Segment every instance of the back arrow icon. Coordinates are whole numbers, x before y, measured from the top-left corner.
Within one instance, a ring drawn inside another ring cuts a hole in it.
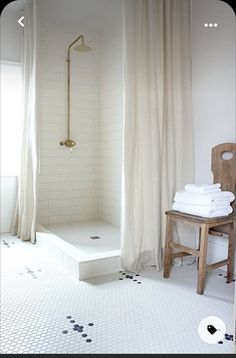
[[[25,18],[24,17],[23,15],[18,21],[19,24],[23,27],[24,27],[24,23],[21,21]]]

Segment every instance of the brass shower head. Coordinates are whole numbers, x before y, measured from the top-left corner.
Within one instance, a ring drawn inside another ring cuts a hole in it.
[[[84,41],[84,37],[85,36],[81,35],[81,44],[76,46],[75,48],[74,46],[74,50],[81,52],[88,52],[92,50],[92,48],[86,45],[85,45]]]

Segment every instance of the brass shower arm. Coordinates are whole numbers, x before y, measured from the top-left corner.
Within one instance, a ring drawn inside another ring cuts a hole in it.
[[[85,36],[81,35],[75,39],[68,47],[68,54],[67,61],[70,61],[70,50],[73,45],[80,39],[82,39],[82,44],[84,44],[84,37]]]
[[[81,35],[75,39],[69,46],[68,49],[72,47],[81,37],[82,40],[82,44],[84,44],[84,37],[85,36]]]

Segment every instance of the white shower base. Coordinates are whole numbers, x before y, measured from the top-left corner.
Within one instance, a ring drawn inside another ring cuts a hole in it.
[[[42,226],[37,224],[36,235],[36,243],[58,262],[62,264],[68,270],[81,280],[91,277],[107,273],[114,272],[121,268],[120,259],[120,231],[119,227],[103,221],[96,220],[94,221],[78,222],[58,224],[53,224]],[[96,236],[101,237],[98,239],[91,239],[91,237]]]

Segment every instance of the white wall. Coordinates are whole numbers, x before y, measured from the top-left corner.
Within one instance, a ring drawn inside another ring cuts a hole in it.
[[[235,105],[235,15],[231,7],[222,1],[216,0],[192,0],[192,50],[193,72],[193,86],[194,96],[193,100],[194,114],[195,168],[195,183],[212,183],[211,162],[211,148],[218,144],[225,142],[236,142]],[[208,260],[212,262],[223,259],[227,256],[227,241],[217,238],[210,238]],[[205,28],[203,23],[218,23],[217,27]]]
[[[231,7],[224,2],[219,0],[192,0],[192,50],[193,72],[194,108],[195,158],[195,180],[197,183],[208,182],[212,182],[211,165],[211,148],[218,144],[225,142],[236,142],[235,113],[235,15]],[[210,22],[219,24],[217,28],[204,28],[204,22]]]
[[[11,231],[11,225],[13,218],[15,210],[16,201],[17,193],[17,177],[13,176],[11,177],[1,176],[0,179],[0,199],[1,197],[0,204],[0,233],[6,233]]]
[[[123,108],[123,80],[122,76],[123,70],[122,59],[123,61],[122,48],[122,21],[120,21],[120,26],[109,28],[106,32],[102,34],[101,61],[100,96],[101,111],[100,124],[100,145],[99,168],[99,217],[103,220],[110,222],[116,225],[120,225],[121,199],[121,177],[122,155],[122,140]],[[117,15],[122,19],[121,14],[121,7],[120,11]]]
[[[22,28],[17,22],[20,16],[21,12],[17,11],[8,10],[8,6],[6,6],[2,12],[0,17],[1,41],[1,60],[15,61],[19,62],[20,60],[21,36],[22,38]]]
[[[13,61],[20,62],[20,53],[22,32],[22,28],[17,21],[21,13],[18,11],[9,11],[7,5],[2,12],[0,20],[1,46],[1,60],[8,61]],[[10,176],[5,176],[0,178],[0,209],[1,207],[0,215],[1,213],[0,222],[0,233],[10,232],[10,229],[15,207],[17,191],[17,178]]]
[[[40,38],[39,45],[39,57],[40,101],[39,105],[40,119],[40,166],[38,208],[37,218],[39,224],[56,223],[100,219],[119,224],[120,216],[120,193],[122,142],[122,31],[121,6],[120,10],[120,23],[119,28],[114,27],[104,32],[83,31],[78,25],[73,24],[67,19],[68,26],[62,26],[58,23],[49,21],[45,14],[47,8],[44,3],[39,3]],[[71,137],[77,143],[71,154],[67,148],[59,146],[59,142],[67,138],[67,65],[66,58],[68,45],[82,32],[85,37],[85,42],[92,47],[92,51],[84,54],[71,50]],[[80,11],[86,11],[86,4]]]
[[[98,182],[97,178],[98,164],[98,132],[99,114],[98,89],[99,83],[98,79],[99,71],[99,37],[94,33],[84,33],[86,43],[92,47],[93,51],[86,53],[71,51],[71,137],[77,143],[71,154],[66,146],[60,146],[59,142],[67,139],[67,65],[66,58],[68,45],[81,33],[83,29],[63,28],[45,22],[41,18],[40,29],[39,67],[40,80],[40,153],[39,199],[38,204],[38,220],[40,224],[68,222],[98,218]]]

